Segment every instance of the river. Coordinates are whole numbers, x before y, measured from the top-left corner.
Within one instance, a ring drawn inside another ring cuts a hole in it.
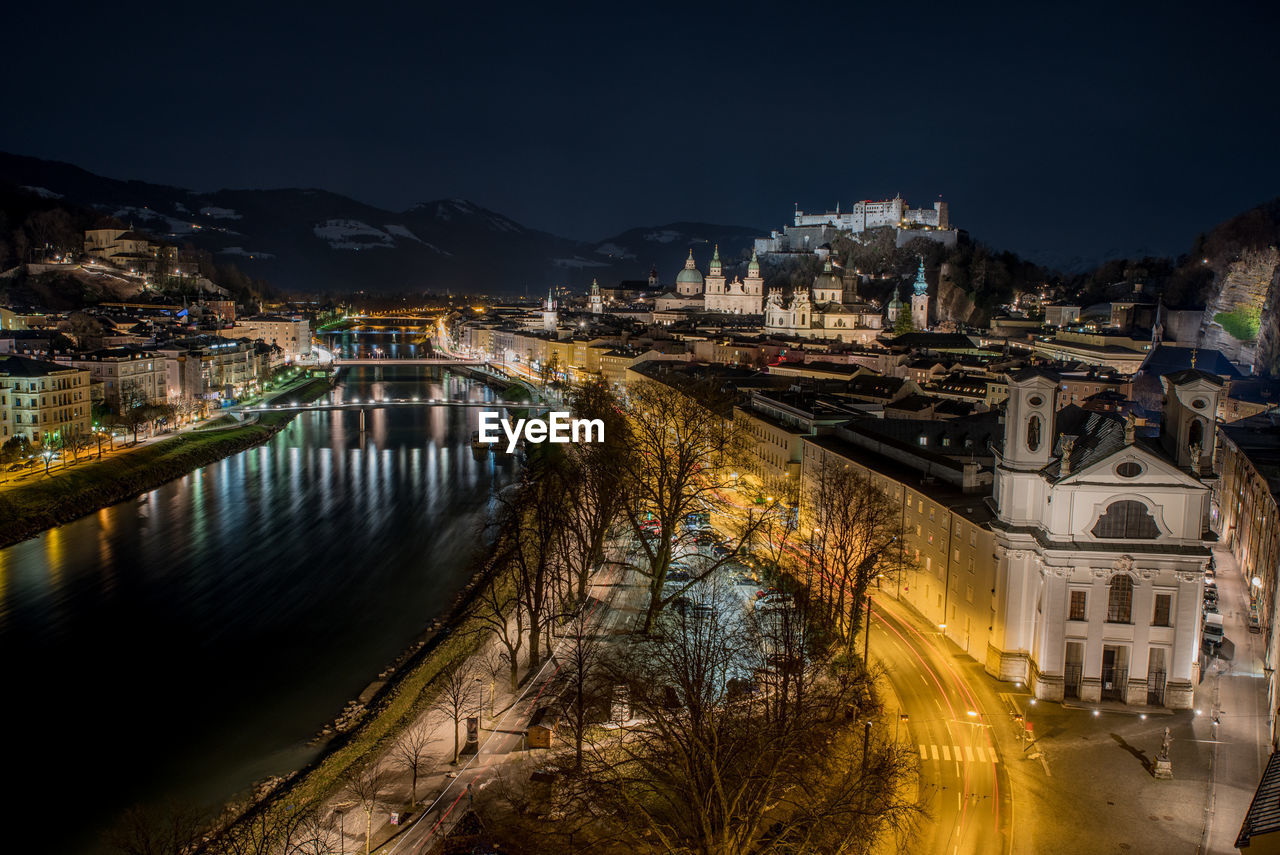
[[[0,637],[8,782],[20,801],[5,811],[43,841],[32,852],[101,852],[100,835],[129,804],[163,801],[216,805],[266,775],[287,772],[315,756],[308,740],[450,605],[469,575],[469,563],[497,493],[515,477],[514,465],[474,459],[469,442],[478,417],[475,408],[370,408],[363,436],[357,411],[305,412],[265,444],[189,474],[149,493],[0,551]],[[411,397],[492,400],[492,390],[454,374],[392,367],[350,372],[331,398]]]

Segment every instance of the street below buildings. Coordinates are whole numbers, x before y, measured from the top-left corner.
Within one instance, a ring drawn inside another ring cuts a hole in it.
[[[995,691],[995,684],[935,628],[929,628],[900,604],[882,596],[873,602],[870,644],[872,660],[883,665],[894,696],[882,698],[885,723],[892,721],[898,741],[906,744],[919,760],[919,802],[929,813],[909,851],[934,855],[960,855],[964,853],[1007,853],[1013,851],[1014,807],[1007,765],[1009,754],[1015,754],[1017,762],[1025,762],[1020,751],[1001,746],[999,732],[1011,733],[1010,718]]]

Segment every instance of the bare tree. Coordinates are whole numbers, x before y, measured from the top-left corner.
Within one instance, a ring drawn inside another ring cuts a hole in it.
[[[429,758],[430,734],[425,726],[415,725],[410,727],[403,733],[390,752],[392,761],[411,774],[410,807],[417,807],[417,783],[420,773],[426,768]]]
[[[144,808],[136,806],[129,808],[106,836],[108,844],[124,855],[184,855],[200,840],[208,821],[204,814],[193,806],[176,803],[171,803],[158,807]]]
[[[647,379],[630,386],[626,405],[628,454],[620,457],[623,477],[622,511],[638,540],[643,557],[639,571],[648,578],[649,600],[643,631],[651,632],[659,612],[682,592],[664,593],[667,575],[681,538],[690,536],[681,529],[689,513],[708,513],[739,521],[738,536],[730,545],[729,554],[714,562],[703,562],[691,584],[703,580],[741,549],[765,516],[751,511],[744,515],[734,507],[735,468],[745,453],[745,434],[731,416],[731,401],[722,391],[703,382],[680,389]],[[656,531],[646,531],[646,524],[656,520]]]
[[[461,658],[440,675],[440,692],[435,701],[434,708],[443,712],[450,718],[453,724],[454,747],[452,764],[457,765],[461,748],[460,743],[459,729],[463,721],[474,708],[477,689],[475,668],[468,658]]]
[[[479,671],[488,682],[488,713],[491,719],[495,716],[495,690],[498,677],[510,671],[511,657],[509,653],[504,652],[493,646],[486,645],[485,650],[476,661],[476,666]]]
[[[518,592],[514,576],[509,570],[494,572],[485,584],[478,597],[475,614],[502,646],[509,673],[511,691],[515,692],[518,687],[519,667],[519,654],[524,642],[525,610]]]
[[[863,474],[837,458],[828,458],[821,463],[805,498],[804,514],[812,533],[809,546],[809,581],[814,595],[826,612],[826,617],[848,648],[852,646],[859,630],[862,611],[871,581],[878,575],[894,575],[901,572],[899,541],[903,535],[901,509]]]
[[[603,379],[575,385],[568,404],[578,418],[599,419],[604,427],[603,442],[574,444],[567,448],[565,466],[572,474],[566,479],[564,549],[566,568],[569,575],[571,597],[574,607],[585,598],[588,581],[593,568],[604,558],[604,548],[609,530],[619,518],[621,510],[622,473],[616,463],[626,443],[626,423],[617,397]]]
[[[531,464],[525,468],[523,481],[519,488],[503,498],[502,523],[497,548],[497,558],[509,569],[517,597],[528,620],[528,668],[535,672],[541,664],[541,634],[554,613],[555,582],[562,567],[564,514],[562,474],[548,464]]]
[[[237,820],[212,840],[206,849],[215,855],[272,855],[282,851],[289,852],[299,838],[300,829],[309,815],[309,805],[284,802],[275,802],[260,806]]]
[[[714,588],[701,594],[703,608],[668,615],[648,638],[625,649],[609,666],[612,677],[629,685],[638,724],[626,730],[602,731],[601,738],[588,742],[581,771],[574,779],[574,809],[592,818],[594,833],[641,854],[678,852],[723,855],[752,852],[784,852],[802,855],[870,850],[885,829],[906,826],[918,810],[900,791],[908,757],[889,741],[869,739],[864,753],[862,721],[874,713],[868,673],[841,667],[801,635],[779,636],[776,630],[760,630],[727,592]],[[790,696],[785,715],[768,717],[768,701],[740,678],[759,670],[759,661],[777,662],[778,649],[760,645],[770,633],[775,641],[791,647],[789,668],[809,670],[803,694]]]
[[[389,777],[382,765],[374,763],[359,771],[351,771],[346,777],[344,792],[363,810],[366,820],[366,855],[371,851],[372,817],[375,810],[384,803],[389,783]]]
[[[574,770],[581,769],[583,760],[585,734],[592,720],[593,705],[599,694],[597,673],[602,651],[597,635],[599,628],[599,615],[586,603],[568,622],[564,630],[562,643],[557,653],[561,682],[559,701],[562,721],[566,724],[574,742]]]

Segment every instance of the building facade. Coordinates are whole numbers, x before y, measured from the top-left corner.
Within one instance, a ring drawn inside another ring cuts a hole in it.
[[[65,445],[89,434],[91,430],[90,380],[88,372],[75,367],[13,355],[0,356],[0,443],[19,436],[34,444]]]

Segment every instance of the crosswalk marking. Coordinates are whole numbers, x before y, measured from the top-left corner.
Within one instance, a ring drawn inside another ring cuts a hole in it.
[[[999,763],[999,757],[994,746],[990,747],[979,745],[954,746],[931,744],[918,744],[921,760],[927,760],[962,763],[960,762]]]

